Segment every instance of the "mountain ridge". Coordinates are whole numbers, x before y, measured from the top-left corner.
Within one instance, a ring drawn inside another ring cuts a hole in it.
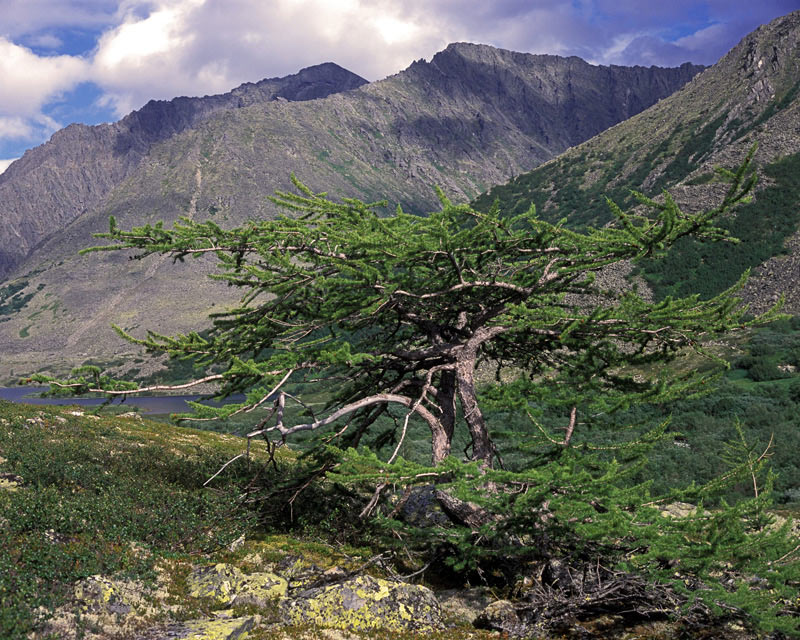
[[[87,359],[112,357],[123,346],[108,326],[115,321],[130,330],[151,326],[168,333],[202,325],[210,301],[232,303],[231,292],[203,281],[204,263],[173,266],[162,260],[131,262],[119,255],[95,254],[78,259],[76,252],[92,243],[91,234],[105,230],[111,214],[124,226],[175,220],[179,215],[210,219],[230,227],[248,219],[273,216],[277,212],[266,197],[276,189],[289,189],[292,171],[313,189],[370,200],[388,199],[421,214],[439,206],[433,185],[440,185],[451,198],[464,200],[561,152],[580,139],[611,125],[643,104],[657,101],[688,81],[701,68],[688,65],[677,69],[604,68],[573,59],[515,53],[479,45],[455,45],[386,79],[310,101],[259,100],[235,109],[220,109],[179,132],[150,144],[144,157],[135,150],[119,158],[138,158],[135,164],[101,176],[102,194],[91,204],[73,205],[74,217],[57,225],[57,233],[43,234],[33,250],[0,287],[0,335],[0,348],[16,371],[27,362],[82,362]],[[89,140],[67,164],[82,172],[79,154],[92,152]],[[71,194],[66,185],[49,194],[62,199]],[[569,118],[559,116],[564,101],[574,106]],[[39,201],[34,188],[25,191],[31,201]],[[1,189],[21,186],[8,180]]]
[[[225,94],[199,97],[180,97],[167,101],[152,100],[115,123],[96,125],[72,124],[56,132],[48,142],[28,151],[0,175],[0,198],[5,224],[0,232],[0,277],[7,274],[24,258],[26,253],[53,232],[58,230],[100,202],[118,184],[135,171],[152,146],[189,128],[220,110],[242,108],[254,103],[275,100],[310,100],[363,85],[368,81],[332,63],[322,63],[282,78],[268,78],[255,83],[245,83]],[[32,192],[37,194],[35,203],[27,195]],[[46,217],[38,213],[43,210],[50,212]]]
[[[510,211],[522,211],[534,203],[542,216],[554,219],[566,217],[570,225],[603,225],[611,219],[605,195],[623,205],[636,204],[627,188],[637,189],[654,198],[667,188],[680,205],[691,211],[716,205],[725,189],[714,177],[714,167],[737,167],[755,141],[759,145],[755,158],[760,178],[754,202],[722,222],[742,244],[703,245],[684,241],[663,261],[640,266],[659,295],[687,295],[694,292],[708,297],[735,283],[746,266],[754,269],[754,276],[742,293],[754,311],[763,311],[784,292],[788,292],[787,311],[800,313],[800,263],[798,227],[800,223],[800,186],[794,178],[800,168],[800,12],[793,12],[755,30],[712,67],[697,75],[677,92],[648,109],[569,150],[557,158],[490,190],[474,202],[480,208],[488,208],[496,198]]]

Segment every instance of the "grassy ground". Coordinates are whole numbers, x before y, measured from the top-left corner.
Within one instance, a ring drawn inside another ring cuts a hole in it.
[[[95,415],[77,407],[43,407],[0,402],[0,639],[21,640],[44,625],[71,597],[76,583],[93,575],[113,576],[115,580],[135,581],[166,592],[165,600],[175,604],[170,617],[179,621],[213,613],[213,605],[187,596],[185,579],[192,565],[227,561],[247,571],[256,556],[261,564],[293,558],[310,566],[352,569],[364,563],[376,550],[332,542],[312,526],[302,532],[302,521],[291,532],[281,533],[264,527],[252,506],[244,505],[242,488],[269,458],[263,442],[252,442],[249,462],[242,457],[206,486],[206,481],[233,457],[245,451],[245,441],[240,437],[179,427],[122,415]],[[253,640],[330,637],[310,627],[257,628],[247,636]],[[461,627],[431,634],[436,639],[489,638],[497,635]],[[281,449],[276,456],[279,465],[292,464],[295,454]],[[362,637],[390,640],[403,636],[392,632],[373,632]],[[245,533],[247,541],[234,552],[228,547]]]
[[[252,525],[252,516],[237,503],[237,483],[247,471],[247,462],[239,461],[207,491],[201,485],[233,456],[243,451],[239,438],[171,427],[134,418],[81,416],[76,408],[43,408],[0,402],[0,471],[5,479],[0,502],[0,638],[22,638],[38,624],[44,612],[61,604],[71,583],[94,574],[119,574],[152,581],[154,564],[158,558],[209,552],[227,545]],[[263,450],[255,447],[253,457],[263,456]]]

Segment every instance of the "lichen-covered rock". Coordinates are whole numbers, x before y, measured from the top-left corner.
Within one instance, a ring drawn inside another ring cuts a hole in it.
[[[108,578],[101,576],[90,576],[76,584],[74,591],[75,600],[78,607],[84,612],[97,612],[101,611],[122,616],[129,614],[133,609],[133,600],[138,599],[134,594],[130,586],[117,583]]]
[[[217,611],[212,618],[195,619],[183,622],[175,622],[165,625],[156,626],[136,636],[136,640],[244,640],[252,629],[260,623],[260,615],[250,616],[234,617],[230,611]]]
[[[228,564],[220,563],[215,565],[196,569],[188,577],[189,595],[198,598],[211,598],[215,603],[225,606],[235,604],[252,604],[264,607],[269,601],[286,596],[288,586],[286,578],[268,572],[249,574],[245,574],[237,568]]]
[[[47,638],[97,640],[113,637],[122,637],[133,638],[138,631],[152,625],[156,620],[164,615],[165,611],[154,605],[155,595],[138,582],[112,579],[97,575],[83,579],[74,586],[73,596],[67,605],[56,610],[46,621],[39,633],[33,635],[32,638]]]
[[[273,573],[262,572],[242,576],[243,580],[236,585],[236,593],[232,603],[238,605],[249,604],[264,608],[271,602],[287,595],[288,584],[286,579]]]
[[[236,594],[235,587],[243,578],[243,573],[237,568],[231,565],[220,563],[215,565],[195,569],[190,575],[187,581],[190,596],[198,598],[209,598],[214,600],[216,604],[225,605],[230,604]]]
[[[426,631],[441,627],[441,614],[438,602],[431,591],[425,587],[393,582],[368,576],[358,576],[340,584],[332,585],[311,589],[281,603],[282,615],[289,624],[312,624],[316,626],[360,631],[376,629],[386,629],[394,631]]]
[[[664,517],[679,518],[684,518],[693,514],[696,510],[696,506],[688,503],[680,502],[675,502],[663,506],[660,508],[660,512]]]
[[[215,620],[194,620],[184,623],[184,628],[175,635],[170,637],[182,640],[237,640],[237,638],[245,638],[255,624],[255,616],[247,616],[240,618],[219,618]]]
[[[475,620],[473,624],[476,628],[496,631],[500,631],[511,634],[517,634],[522,626],[514,604],[507,600],[498,600],[488,605]]]
[[[23,478],[12,473],[8,473],[0,472],[0,490],[15,491],[23,484]]]

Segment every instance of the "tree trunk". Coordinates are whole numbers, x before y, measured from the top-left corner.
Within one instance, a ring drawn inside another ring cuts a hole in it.
[[[492,468],[494,453],[494,448],[489,436],[477,399],[474,376],[474,358],[465,358],[456,364],[456,376],[458,388],[458,393],[465,419],[472,437],[472,459],[481,462],[481,467]]]
[[[442,412],[439,421],[441,425],[441,431],[433,432],[432,447],[432,461],[434,465],[438,464],[450,454],[455,425],[456,413],[456,375],[454,371],[447,370],[442,372],[436,396],[436,402]]]
[[[463,346],[457,356],[455,371],[456,376],[457,390],[466,421],[472,438],[472,459],[480,461],[482,468],[489,468],[493,467],[494,447],[489,436],[483,416],[478,403],[475,385],[475,366],[481,345],[495,336],[505,332],[507,328],[499,326],[492,327],[482,327],[476,330],[471,337]]]

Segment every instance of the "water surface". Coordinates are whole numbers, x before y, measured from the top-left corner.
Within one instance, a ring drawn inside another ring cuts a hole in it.
[[[203,400],[207,396],[197,395],[177,395],[167,396],[131,395],[124,399],[120,397],[113,399],[112,404],[134,407],[138,408],[140,413],[144,415],[179,413],[190,411],[187,401],[196,401]],[[48,397],[44,398],[37,396],[47,388],[43,386],[19,386],[17,387],[0,387],[0,399],[16,402],[38,405],[64,405],[97,406],[108,402],[105,398],[97,397],[85,398],[65,397]],[[232,396],[224,402],[229,403],[242,401],[245,396]],[[212,401],[204,401],[205,404],[220,405]]]

